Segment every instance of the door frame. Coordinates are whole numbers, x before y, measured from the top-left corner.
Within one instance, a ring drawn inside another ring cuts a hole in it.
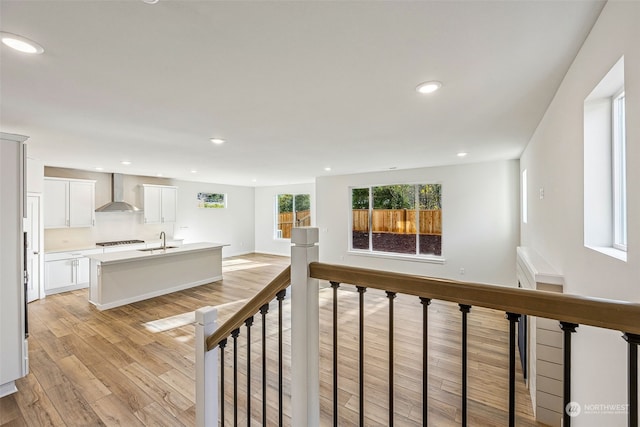
[[[46,296],[44,288],[44,260],[45,256],[44,245],[44,227],[43,216],[44,214],[42,193],[27,192],[27,197],[34,197],[38,199],[39,211],[38,213],[39,217],[39,245],[40,249],[39,254],[39,282],[37,287],[38,291],[38,296],[36,300],[42,299]]]

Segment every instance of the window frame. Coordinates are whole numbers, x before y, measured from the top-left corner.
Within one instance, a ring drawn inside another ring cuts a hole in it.
[[[416,252],[411,254],[396,252],[392,252],[378,251],[373,249],[373,233],[369,231],[369,245],[368,249],[359,249],[353,247],[353,191],[357,189],[368,189],[369,195],[368,214],[368,229],[372,231],[373,223],[373,215],[372,215],[374,199],[374,188],[399,185],[409,185],[414,186],[414,209],[416,212],[416,221],[419,221],[420,204],[420,197],[419,190],[420,186],[433,185],[439,185],[442,193],[442,183],[438,182],[402,183],[394,182],[389,184],[357,185],[348,187],[349,194],[348,197],[348,245],[347,252],[352,255],[374,257],[392,259],[400,259],[433,263],[440,264],[444,264],[446,261],[441,241],[440,255],[430,254],[420,254],[419,251],[420,244],[419,239],[420,234],[419,223],[415,224],[416,232]],[[443,208],[441,199],[440,204],[440,210],[442,213]],[[440,233],[441,238],[444,233]]]
[[[522,196],[522,212],[521,216],[523,225],[528,223],[528,173],[526,167],[522,172],[522,188],[521,192]]]
[[[627,252],[627,203],[626,180],[626,135],[625,122],[626,118],[625,97],[625,92],[624,87],[612,96],[611,103],[612,118],[611,125],[612,135],[611,139],[612,147],[612,181],[613,243],[613,248]]]
[[[280,196],[285,195],[290,195],[292,198],[292,209],[293,219],[292,228],[299,228],[294,225],[297,221],[296,200],[297,196],[307,196],[309,200],[309,224],[312,224],[311,193],[292,193],[286,192],[282,193],[278,193],[275,195],[274,210],[274,223],[273,240],[285,240],[290,241],[292,237],[279,237],[281,229],[278,228],[279,224],[279,213]]]

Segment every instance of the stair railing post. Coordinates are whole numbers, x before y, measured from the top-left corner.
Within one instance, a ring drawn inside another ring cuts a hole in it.
[[[318,280],[310,278],[309,271],[309,263],[319,261],[319,248],[317,244],[319,240],[318,228],[310,227],[292,228],[291,271],[291,398],[292,413],[291,426],[319,427],[320,410],[319,399],[319,295]]]
[[[208,351],[206,349],[206,338],[210,335],[218,328],[217,321],[217,308],[206,306],[195,311],[195,339],[196,343],[195,347],[196,357],[196,425],[199,427],[209,427],[218,426],[218,347]]]
[[[628,427],[638,427],[639,423],[638,386],[638,347],[640,344],[640,335],[628,333],[624,333],[623,337],[628,343]]]

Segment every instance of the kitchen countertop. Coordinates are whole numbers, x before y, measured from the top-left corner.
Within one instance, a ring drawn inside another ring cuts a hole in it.
[[[103,247],[95,245],[89,246],[73,247],[65,248],[47,249],[45,250],[45,254],[63,253],[70,252],[76,252],[80,251],[97,249],[101,249]]]
[[[164,250],[159,248],[152,251],[133,250],[99,254],[88,255],[87,257],[92,260],[99,261],[102,265],[113,263],[129,262],[144,259],[169,256],[198,251],[202,251],[214,249],[220,249],[225,246],[229,246],[229,244],[206,242],[199,243],[195,243],[187,244],[174,248]]]
[[[101,249],[108,248],[124,248],[128,245],[105,246],[101,246],[94,244],[88,244],[81,246],[72,246],[65,248],[61,248],[45,249],[45,254],[64,253],[71,252],[75,252],[87,250]],[[148,240],[145,240],[141,243],[133,244],[136,245],[154,245],[159,244],[160,246],[163,242],[163,239],[152,239]],[[176,239],[167,237],[166,241],[168,245],[182,244],[183,239]]]

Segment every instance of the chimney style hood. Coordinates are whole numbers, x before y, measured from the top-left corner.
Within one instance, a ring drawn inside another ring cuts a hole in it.
[[[122,174],[112,173],[112,201],[96,209],[95,212],[138,212],[140,209],[124,201],[123,180]]]

